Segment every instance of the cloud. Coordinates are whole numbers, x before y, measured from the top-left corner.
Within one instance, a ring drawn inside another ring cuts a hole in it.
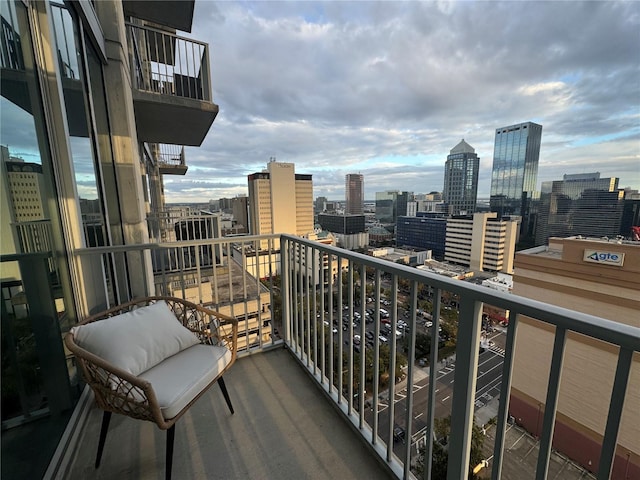
[[[366,198],[373,198],[377,190],[397,189],[421,192],[442,189],[444,162],[449,151],[462,137],[475,147],[481,159],[479,195],[488,195],[495,128],[530,120],[543,124],[539,181],[586,168],[588,155],[604,174],[627,177],[620,182],[640,188],[638,139],[640,86],[636,80],[640,64],[636,51],[640,6],[631,2],[430,2],[222,3],[196,2],[194,37],[211,43],[213,88],[221,111],[201,149],[189,149],[188,164],[210,166],[213,179],[244,179],[248,173],[261,170],[270,156],[296,164],[296,171],[314,175],[315,196],[344,197],[344,174],[358,171],[365,175]],[[232,189],[222,185],[211,189],[212,198],[230,193]],[[174,184],[175,194],[188,185],[188,176]],[[612,140],[610,135],[628,136]],[[232,191],[241,188],[238,180]]]
[[[270,157],[296,164],[296,172],[313,174],[315,196],[344,199],[344,174],[355,172],[364,174],[366,199],[374,198],[376,191],[396,189],[423,192],[442,190],[444,165],[449,151],[464,137],[481,158],[479,196],[488,196],[495,128],[531,120],[543,125],[538,181],[561,178],[563,174],[595,169],[605,176],[620,176],[620,184],[640,189],[640,59],[637,52],[640,15],[639,2],[445,2],[225,2],[197,1],[191,37],[209,43],[214,100],[221,110],[201,148],[186,147],[187,175],[165,177],[165,195],[168,202],[199,201],[247,193],[246,175],[262,170]],[[5,123],[3,110],[2,134],[12,128],[12,138],[21,139],[16,148],[25,152],[30,140],[18,124]]]

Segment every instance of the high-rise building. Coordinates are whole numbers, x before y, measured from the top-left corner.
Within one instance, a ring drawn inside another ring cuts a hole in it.
[[[447,220],[444,215],[421,212],[418,212],[416,217],[409,217],[407,216],[399,217],[396,226],[396,245],[402,248],[409,247],[424,250],[431,250],[435,258],[442,259],[445,253],[446,233]]]
[[[447,158],[445,166],[443,197],[448,209],[448,213],[452,215],[467,214],[475,213],[478,183],[479,159],[473,147],[463,140],[453,148]]]
[[[325,211],[327,207],[327,198],[323,196],[319,196],[321,197],[317,197],[314,203],[315,213],[321,213]]]
[[[541,139],[542,126],[531,122],[526,122],[518,124],[496,129],[490,195],[491,211],[497,212],[499,217],[512,215],[517,216],[528,217],[529,209],[536,186]],[[523,220],[523,226],[527,225],[529,221]]]
[[[386,191],[382,192],[376,192],[376,209],[375,214],[378,221],[385,224],[395,224],[398,217],[407,215],[407,206],[408,202],[413,200],[413,193],[404,191]]]
[[[362,215],[364,211],[364,178],[362,174],[347,174],[345,177],[345,184],[346,206],[345,213],[350,214]]]
[[[513,294],[601,317],[626,326],[640,327],[640,242],[570,237],[563,239],[551,238],[549,244],[518,252],[515,259]],[[618,348],[595,338],[569,332],[564,341],[562,373],[552,447],[593,472],[597,472],[609,409],[618,356]],[[509,409],[516,421],[536,436],[540,435],[547,396],[549,370],[554,349],[554,335],[557,329],[546,323],[520,315],[517,322],[516,344]],[[612,479],[640,478],[640,358],[636,353],[631,359],[632,363],[617,441]]]
[[[346,215],[328,214],[318,214],[318,223],[323,229],[332,233],[349,234],[353,234],[365,232],[365,215],[352,215],[344,214]]]
[[[247,233],[249,231],[248,218],[248,199],[245,195],[240,197],[237,197],[232,200],[232,207],[233,215],[236,226],[242,225]]]
[[[638,233],[637,229],[640,229],[640,194],[637,190],[625,189],[624,203],[620,229],[620,236],[631,239],[636,237]]]
[[[368,245],[369,237],[365,230],[365,215],[352,215],[346,214],[342,215],[336,214],[322,213],[318,215],[318,223],[323,230],[330,232],[335,236],[339,246],[350,250],[364,248]]]
[[[44,187],[43,180],[42,164],[13,161],[7,161],[3,163],[3,176],[6,176],[6,187],[11,199],[12,207],[12,216],[15,222],[20,223],[41,220],[45,219],[45,214],[43,206],[42,191]]]
[[[296,174],[294,163],[270,161],[265,171],[248,175],[249,203],[250,230],[253,235],[258,235],[276,233],[285,233],[297,235],[306,235],[314,231],[312,175]]]
[[[602,237],[607,236],[614,237],[620,233],[624,202],[624,192],[618,190],[618,178],[614,177],[606,178],[600,178],[600,172],[582,174],[564,175],[563,180],[543,182],[537,209],[538,215],[535,230],[535,245],[545,245],[550,237],[566,237],[579,235],[594,237]]]
[[[447,218],[445,253],[445,261],[456,263],[467,266],[476,271],[498,271],[506,273],[513,273],[513,263],[517,233],[518,221],[498,219],[496,213],[476,213],[471,216]]]

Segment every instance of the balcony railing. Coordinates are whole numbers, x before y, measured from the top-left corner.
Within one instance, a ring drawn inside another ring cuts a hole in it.
[[[212,101],[209,73],[209,50],[207,44],[146,26],[127,24],[128,40],[131,51],[132,73],[135,88],[142,91],[172,96],[208,101]]]
[[[546,478],[549,467],[565,345],[569,331],[618,346],[617,367],[611,372],[614,382],[599,462],[598,479],[609,478],[614,458],[623,405],[634,353],[640,349],[640,329],[411,268],[288,235],[265,236],[210,239],[119,247],[82,249],[75,253],[81,257],[102,255],[102,264],[122,264],[121,259],[146,258],[176,259],[179,264],[155,263],[153,272],[156,294],[181,296],[240,318],[242,356],[284,344],[347,419],[398,478],[415,478],[414,466],[417,453],[415,434],[425,435],[425,478],[431,478],[437,386],[436,380],[425,386],[417,384],[416,335],[420,321],[418,304],[427,296],[431,302],[429,379],[437,379],[441,314],[446,313],[443,298],[459,310],[457,323],[456,368],[453,374],[450,435],[448,443],[448,479],[467,479],[476,399],[476,379],[481,342],[483,304],[512,312],[506,334],[491,478],[500,479],[504,457],[516,333],[523,315],[554,327],[555,335],[535,478]],[[381,316],[384,308],[389,311],[388,347],[377,341],[383,331]],[[414,392],[427,387],[429,396],[424,410],[418,413]],[[365,305],[374,305],[373,323],[367,327]],[[369,327],[377,340],[370,346],[364,342]],[[403,411],[392,401],[400,394],[405,395]],[[112,295],[112,277],[105,281],[105,297]],[[397,387],[395,378],[406,374],[406,388]],[[406,368],[400,373],[401,351],[406,347]],[[424,428],[417,432],[416,413],[423,418]],[[407,443],[397,442],[399,426]],[[120,302],[127,298],[109,298],[109,302]],[[404,333],[395,333],[405,323]],[[388,362],[383,359],[383,351],[388,353]],[[270,247],[260,253],[266,241]],[[406,309],[406,321],[400,318]]]

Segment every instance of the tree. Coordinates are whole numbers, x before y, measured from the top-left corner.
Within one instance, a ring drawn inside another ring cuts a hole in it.
[[[451,415],[445,418],[435,419],[434,424],[434,429],[437,440],[433,440],[433,450],[431,474],[431,478],[435,480],[445,480],[446,478],[448,459],[448,444],[451,426]],[[473,470],[483,459],[482,451],[485,437],[481,428],[476,425],[474,420],[472,431],[471,447],[468,479],[474,479],[479,478],[473,474]],[[424,461],[425,449],[421,449],[416,466],[417,477],[422,477],[424,469]]]
[[[428,334],[417,332],[416,335],[415,358],[418,359],[426,357],[430,354],[431,338]],[[400,343],[400,344],[405,351],[408,351],[409,345],[410,335],[404,335]]]

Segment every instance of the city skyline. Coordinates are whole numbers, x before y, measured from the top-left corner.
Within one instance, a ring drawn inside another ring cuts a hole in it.
[[[544,125],[536,190],[546,181],[593,171],[620,178],[620,187],[640,188],[640,86],[637,81],[640,65],[636,43],[640,16],[640,4],[633,2],[477,2],[386,2],[276,3],[196,2],[192,32],[186,35],[209,43],[212,55],[211,74],[214,100],[221,110],[202,146],[185,148],[188,171],[184,177],[164,177],[167,202],[195,202],[247,193],[246,175],[260,170],[270,157],[296,164],[299,172],[314,175],[314,197],[344,198],[344,175],[357,171],[365,176],[365,199],[373,199],[376,191],[399,189],[417,192],[441,191],[447,152],[463,138],[473,146],[480,159],[478,197],[489,197],[495,128],[530,121]],[[25,124],[28,120],[18,108],[3,103],[1,128],[12,155],[36,162]],[[90,164],[91,152],[84,144],[72,145],[82,198],[92,198],[87,186],[95,183],[82,168],[84,158]]]
[[[535,3],[437,2],[227,3],[197,2],[192,35],[210,43],[215,60],[212,75],[214,99],[220,106],[219,116],[201,148],[187,148],[187,176],[167,179],[165,185],[170,202],[234,196],[247,191],[243,176],[262,167],[269,157],[296,164],[296,171],[314,175],[314,197],[344,198],[344,175],[358,171],[365,176],[365,199],[374,199],[375,192],[393,189],[421,192],[442,191],[445,160],[451,148],[464,138],[481,157],[478,196],[489,197],[495,128],[530,121],[544,125],[537,185],[570,174],[599,171],[605,176],[619,176],[621,187],[640,188],[640,87],[636,81],[640,68],[636,47],[640,5],[632,2],[543,2]]]

